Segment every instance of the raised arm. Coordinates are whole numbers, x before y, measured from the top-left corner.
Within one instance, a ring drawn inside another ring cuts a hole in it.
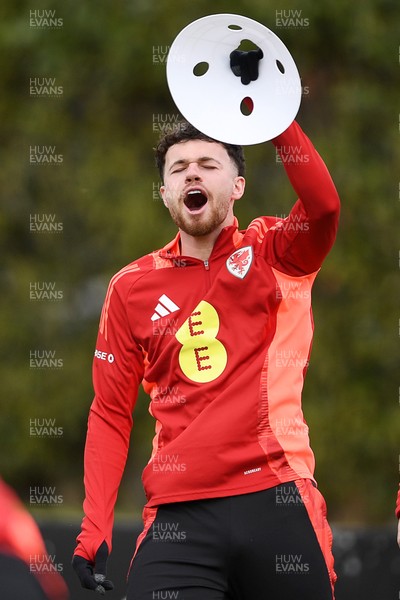
[[[276,148],[291,183],[299,199],[294,206],[289,216],[277,228],[274,244],[274,252],[278,262],[276,266],[293,275],[301,275],[318,270],[333,244],[336,234],[340,209],[339,197],[331,177],[324,162],[307,136],[303,132],[298,123],[294,121],[287,130],[272,141]]]

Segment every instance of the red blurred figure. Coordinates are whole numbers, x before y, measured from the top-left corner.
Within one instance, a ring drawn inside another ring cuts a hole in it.
[[[27,511],[16,494],[4,481],[0,479],[0,593],[2,600],[9,600],[23,597],[29,600],[67,600],[69,596],[66,584],[58,571],[46,549],[44,542],[38,527],[32,516]]]
[[[400,548],[400,485],[399,483],[399,488],[397,498],[395,513],[398,520],[398,527],[397,538],[397,542]]]

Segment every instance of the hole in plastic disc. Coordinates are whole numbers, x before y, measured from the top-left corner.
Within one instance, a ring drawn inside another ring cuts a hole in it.
[[[240,44],[236,49],[236,50],[244,52],[254,51],[261,50],[256,44],[249,39],[245,39],[241,40]]]
[[[252,114],[254,108],[254,104],[252,99],[249,97],[245,97],[242,101],[240,105],[240,109],[241,113],[245,116],[248,116]]]
[[[282,63],[278,60],[276,60],[276,64],[279,71],[283,74],[285,73],[285,69]]]
[[[232,24],[228,26],[228,29],[233,30],[242,30],[242,27],[237,25]]]
[[[198,77],[206,74],[209,68],[209,63],[205,62],[198,62],[193,69],[193,74]]]

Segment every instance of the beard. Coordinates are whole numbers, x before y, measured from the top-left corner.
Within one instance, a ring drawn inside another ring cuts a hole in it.
[[[227,216],[230,205],[229,199],[216,206],[213,204],[208,204],[206,212],[198,215],[188,213],[184,205],[180,205],[176,206],[172,205],[169,206],[169,211],[172,219],[178,227],[180,229],[189,235],[196,237],[206,236],[214,231],[223,223]]]

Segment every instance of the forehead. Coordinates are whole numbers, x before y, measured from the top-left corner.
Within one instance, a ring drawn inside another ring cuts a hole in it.
[[[201,159],[203,160],[207,157],[211,159],[214,159],[224,164],[230,162],[230,158],[224,146],[217,142],[211,142],[204,140],[187,140],[189,141],[180,142],[170,147],[167,152],[165,158],[165,163],[167,168],[177,160],[182,160],[186,162],[195,162]]]

